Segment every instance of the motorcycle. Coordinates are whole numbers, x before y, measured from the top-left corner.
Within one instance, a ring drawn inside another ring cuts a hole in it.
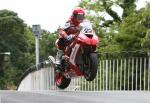
[[[98,56],[96,50],[96,48],[99,42],[99,38],[98,37],[93,30],[91,25],[88,23],[84,23],[83,25],[82,23],[82,28],[80,32],[76,35],[74,39],[66,48],[64,52],[64,56],[62,56],[62,60],[61,63],[62,67],[62,71],[60,72],[56,72],[55,70],[55,82],[57,87],[61,89],[64,89],[68,87],[70,83],[72,78],[81,77],[79,76],[84,76],[87,81],[91,81],[95,79],[97,73],[98,65]],[[49,60],[54,64],[55,64],[55,59],[53,56],[49,56]]]

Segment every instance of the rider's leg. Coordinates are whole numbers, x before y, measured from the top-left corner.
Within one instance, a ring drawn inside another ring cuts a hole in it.
[[[58,49],[57,50],[56,59],[55,64],[56,62],[56,69],[58,67],[59,70],[61,67],[61,62],[63,54],[64,54],[62,50]]]
[[[57,49],[57,51],[55,63],[56,65],[55,64],[56,70],[61,70],[62,68],[60,67],[62,67],[61,63],[62,57],[64,54],[63,49],[64,45],[62,45],[63,43],[62,39],[57,39],[56,44],[55,42]]]

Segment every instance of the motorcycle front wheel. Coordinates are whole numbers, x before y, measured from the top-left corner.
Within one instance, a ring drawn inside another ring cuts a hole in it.
[[[71,81],[71,79],[69,78],[67,78],[60,73],[55,73],[55,80],[56,86],[60,89],[64,89],[68,87]]]
[[[87,59],[88,59],[88,68],[85,69],[87,69],[84,76],[87,81],[93,81],[95,78],[97,74],[98,64],[98,58],[97,53],[90,53]]]

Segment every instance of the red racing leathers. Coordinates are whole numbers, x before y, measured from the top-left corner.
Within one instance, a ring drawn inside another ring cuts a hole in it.
[[[58,39],[56,41],[56,47],[61,50],[64,50],[67,45],[66,37],[69,35],[74,35],[78,33],[79,31],[80,33],[81,28],[80,23],[75,20],[75,19],[72,18],[70,19],[66,22],[65,26],[58,29]]]

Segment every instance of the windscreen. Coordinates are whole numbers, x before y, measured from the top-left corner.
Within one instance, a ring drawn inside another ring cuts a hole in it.
[[[85,34],[92,34],[92,26],[90,22],[86,21],[87,22],[84,22],[80,24],[82,28],[81,31]]]

